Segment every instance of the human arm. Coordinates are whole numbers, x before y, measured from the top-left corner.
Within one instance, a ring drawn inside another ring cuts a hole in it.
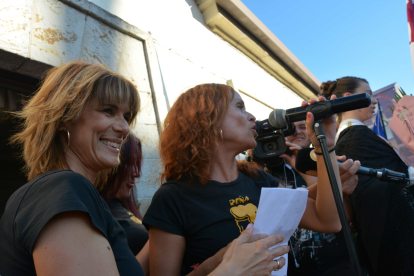
[[[164,275],[178,276],[180,274],[185,248],[185,238],[182,236],[170,233],[152,226],[150,226],[149,231],[150,248],[149,253],[151,276]],[[219,252],[202,263],[197,268],[197,276],[207,275],[215,269],[221,262],[227,247],[225,247],[219,251]],[[194,273],[192,272],[187,275],[194,275]]]
[[[360,161],[353,161],[349,159],[339,166],[341,176],[342,186],[342,191],[344,196],[343,199],[344,208],[348,221],[351,222],[353,218],[353,211],[349,196],[353,191],[358,183],[358,176],[354,174],[360,167]],[[316,182],[314,185],[308,187],[308,197],[316,200],[318,186]],[[338,157],[338,161],[343,161],[347,158],[344,156]]]
[[[150,238],[150,266],[151,276],[156,275],[180,275],[181,265],[183,261],[185,246],[185,238],[162,230],[155,227],[150,226],[149,232]],[[233,275],[231,274],[225,274],[226,269],[243,257],[234,252],[235,247],[239,248],[240,239],[237,239],[222,249],[213,256],[207,259],[196,268],[197,274],[199,276],[207,275],[214,271],[222,262],[225,255],[228,250],[233,250],[231,256],[226,259],[227,265],[220,268],[219,272],[215,271],[215,273],[223,273],[213,275]],[[242,238],[243,243],[254,243],[268,237],[266,234],[251,235],[252,230],[248,229],[243,232],[239,238]],[[279,257],[289,251],[283,247],[276,251]],[[277,243],[282,241],[279,234],[277,238]],[[251,251],[244,251],[243,255],[251,255],[249,254],[244,254]],[[190,271],[189,276],[194,275],[194,273]],[[248,239],[246,240],[246,234],[248,234]],[[281,260],[280,262],[281,266],[283,266]],[[251,254],[254,254],[253,250]]]
[[[37,275],[119,275],[113,252],[109,243],[103,234],[93,226],[91,219],[87,213],[78,211],[71,211],[58,214],[48,222],[40,233],[34,245],[33,253],[32,253]]]
[[[318,178],[318,191],[316,200],[308,198],[305,212],[299,225],[299,227],[321,232],[339,232],[341,229],[341,225],[338,214],[336,210],[336,206],[324,160],[321,154],[316,155],[317,160]],[[325,139],[328,150],[331,150],[335,144],[336,124],[335,117],[331,116],[323,121],[322,124],[325,134]],[[314,130],[314,117],[312,113],[308,113],[306,121],[306,130],[307,134],[315,148],[315,153],[321,153],[321,149]],[[342,197],[342,187],[340,178],[339,169],[337,162],[333,162],[332,165],[334,172],[334,176],[338,184],[338,187]],[[331,160],[336,160],[336,154],[333,150],[329,155]],[[310,100],[311,105],[316,102],[315,98]],[[325,100],[323,96],[318,98],[322,101]],[[307,102],[302,105],[306,106]]]
[[[244,231],[243,231],[239,238],[230,243],[219,266],[213,270],[210,276],[226,276],[230,275],[234,276],[245,275],[251,275],[255,276],[264,275],[270,275],[272,271],[282,268],[285,264],[286,260],[282,257],[275,261],[274,259],[289,252],[290,249],[288,245],[279,246],[270,250],[269,248],[278,243],[282,242],[285,238],[280,235],[273,235],[263,239],[258,240],[252,243],[248,242],[251,238],[253,230],[253,227]],[[191,272],[188,276],[193,275]],[[199,272],[197,269],[197,276]],[[247,251],[250,254],[246,254]]]
[[[181,266],[184,254],[185,248],[185,237],[171,233],[152,226],[150,226],[149,231],[149,265],[151,273],[151,276],[164,275],[180,275]]]
[[[309,187],[305,188],[308,190],[308,198],[310,198],[314,200],[316,200],[317,194],[317,185],[318,187],[317,183],[313,183],[315,184],[309,186]]]
[[[343,162],[339,167],[340,174],[342,185],[342,190],[344,197],[348,196],[352,193],[356,186],[358,182],[358,176],[355,174],[360,167],[360,161],[354,161],[350,159],[347,160],[345,156],[338,156],[337,159],[338,161]],[[316,200],[317,192],[317,182],[316,184],[311,186],[307,187],[308,191],[308,197]]]
[[[149,275],[149,241],[147,241],[147,242],[143,248],[141,250],[136,256],[136,258],[140,264],[143,270],[145,276]]]
[[[346,156],[338,156],[338,161],[343,162],[339,167],[340,171],[342,185],[342,189],[344,197],[348,196],[352,194],[358,183],[358,177],[356,173],[361,166],[361,165],[360,161],[354,161],[351,159],[346,159]]]
[[[343,201],[344,207],[348,222],[351,222],[353,219],[353,211],[351,203],[349,197],[352,194],[358,183],[358,177],[356,173],[361,166],[360,161],[354,161],[351,159],[346,160],[346,156],[338,157],[338,161],[344,162],[339,166],[340,169],[342,185],[343,196],[344,194]]]
[[[180,275],[181,267],[185,249],[185,238],[182,236],[170,233],[152,226],[150,226],[149,231],[150,247],[149,254],[151,276],[164,275]],[[219,252],[202,263],[197,268],[197,275],[202,276],[210,273],[220,264],[228,246],[219,251]],[[189,275],[194,275],[192,271]]]

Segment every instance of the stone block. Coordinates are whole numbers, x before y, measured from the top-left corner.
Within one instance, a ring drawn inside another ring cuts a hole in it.
[[[139,91],[144,93],[147,92],[151,92],[151,89],[148,72],[147,61],[145,55],[144,46],[142,41],[136,39],[126,35],[124,35],[123,43],[121,52],[120,56],[120,60],[116,71],[120,73],[137,85]]]
[[[137,123],[133,129],[131,129],[131,132],[135,134],[141,141],[143,150],[143,158],[146,159],[159,159],[159,152],[158,148],[159,140],[159,136],[157,127],[154,125],[148,125],[143,122],[141,123],[137,122]]]
[[[142,172],[141,177],[136,180],[136,194],[138,199],[143,199],[152,198],[154,194],[160,186],[160,182],[158,179],[160,175],[162,167],[161,166],[158,159],[144,159],[143,161]]]
[[[93,18],[88,16],[86,20],[81,56],[81,60],[92,63],[99,63],[114,71],[117,71],[123,49],[123,42],[125,35],[114,29],[100,22]]]
[[[29,57],[30,32],[32,19],[32,13],[34,2],[33,0],[0,0],[0,49],[22,56],[26,58]]]
[[[85,25],[85,21],[86,15],[59,1],[55,0],[36,0],[36,4],[34,9],[30,49],[30,58],[36,60],[55,66],[74,60],[79,60],[81,52],[81,48]]]
[[[148,199],[144,199],[138,200],[139,206],[139,211],[142,216],[144,216],[150,205],[151,204],[152,198]]]
[[[113,28],[117,28],[123,30],[127,28],[128,23],[125,22],[125,21],[118,17],[112,14],[93,3],[90,3],[89,14],[93,17],[99,18],[103,20],[108,25]]]
[[[156,126],[157,124],[152,97],[151,93],[147,92],[143,93],[139,92],[139,94],[141,101],[141,108],[136,119],[136,122],[139,123]]]
[[[80,10],[84,13],[86,14],[89,12],[91,3],[87,0],[58,0],[72,7],[75,7]]]

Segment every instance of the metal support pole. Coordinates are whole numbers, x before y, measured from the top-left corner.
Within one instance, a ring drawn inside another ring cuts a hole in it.
[[[336,205],[342,226],[342,228],[350,257],[354,269],[355,275],[360,276],[362,275],[359,264],[352,238],[351,232],[349,227],[340,193],[329,154],[325,139],[326,138],[321,122],[316,122],[314,125],[315,134],[320,144],[324,160],[328,174],[332,189]]]

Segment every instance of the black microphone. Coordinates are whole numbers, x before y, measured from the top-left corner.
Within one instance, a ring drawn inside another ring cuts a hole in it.
[[[316,155],[313,148],[304,148],[299,150],[296,156],[296,161],[295,165],[297,170],[302,173],[313,176],[317,176],[317,168]],[[403,173],[393,171],[385,168],[379,169],[374,169],[361,166],[356,173],[358,175],[364,175],[377,178],[383,181],[387,181],[401,183],[408,183],[409,181],[408,177]],[[342,164],[342,162],[338,162],[338,166]]]
[[[299,121],[305,120],[307,112],[312,112],[316,121],[325,119],[335,114],[357,109],[362,108],[368,107],[371,103],[371,96],[367,93],[361,93],[359,94],[353,95],[346,97],[342,97],[337,99],[319,102],[313,104],[306,107],[301,107],[293,108],[285,110],[281,109],[276,109],[270,113],[269,118],[269,122],[274,128],[281,129],[285,127],[287,123],[291,123]]]

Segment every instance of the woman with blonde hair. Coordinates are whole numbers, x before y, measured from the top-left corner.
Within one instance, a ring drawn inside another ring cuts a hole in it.
[[[105,181],[108,172],[119,164],[119,150],[124,138],[128,135],[130,126],[134,121],[139,110],[140,101],[138,93],[134,85],[123,77],[101,66],[88,64],[83,62],[71,62],[52,69],[47,75],[38,91],[17,114],[23,121],[21,131],[14,136],[13,142],[23,144],[23,154],[29,182],[16,191],[7,202],[6,209],[0,222],[0,275],[144,275],[140,261],[145,269],[148,262],[147,256],[134,256],[128,247],[126,235],[119,224],[112,216],[110,210],[93,185]],[[266,251],[253,243],[246,244],[252,234],[248,231],[229,246],[220,268],[211,275],[237,275],[241,263],[251,261],[241,253],[247,250],[256,252],[256,260],[266,260]],[[271,246],[275,243],[261,243]]]
[[[250,225],[254,223],[262,187],[278,187],[277,180],[263,171],[244,163],[237,163],[235,158],[239,153],[255,147],[257,134],[255,127],[255,117],[247,111],[240,95],[229,86],[221,84],[202,84],[188,90],[177,99],[166,118],[160,140],[160,151],[162,162],[165,167],[162,176],[163,184],[154,196],[153,200],[142,222],[149,228],[150,244],[150,269],[152,275],[194,275],[205,275],[221,262],[220,251]],[[322,232],[337,232],[341,230],[340,223],[322,155],[317,155],[318,162],[319,180],[316,200],[308,198],[306,210],[299,225],[300,227]],[[337,159],[333,149],[336,130],[335,119],[331,117],[322,122],[326,135],[326,139],[332,161]],[[313,115],[308,112],[306,121],[307,133],[315,147],[316,152],[322,152],[313,130]],[[280,269],[286,263],[283,257],[273,263],[273,269]],[[338,163],[334,162],[333,166],[339,183]],[[283,251],[279,256],[288,251],[288,247],[283,246]],[[269,275],[269,271],[256,275]],[[313,98],[310,103],[317,102]],[[276,204],[275,213],[279,209]]]
[[[127,246],[125,234],[119,224],[115,222],[107,206],[93,185],[98,178],[106,179],[104,171],[119,165],[119,149],[123,139],[129,132],[129,126],[134,120],[139,110],[140,99],[137,91],[133,84],[121,76],[101,66],[88,64],[83,62],[70,62],[49,71],[40,88],[17,115],[23,122],[21,131],[13,137],[13,142],[22,144],[25,163],[29,182],[16,191],[9,200],[0,223],[0,275],[127,275],[131,274],[142,275],[141,267]]]

